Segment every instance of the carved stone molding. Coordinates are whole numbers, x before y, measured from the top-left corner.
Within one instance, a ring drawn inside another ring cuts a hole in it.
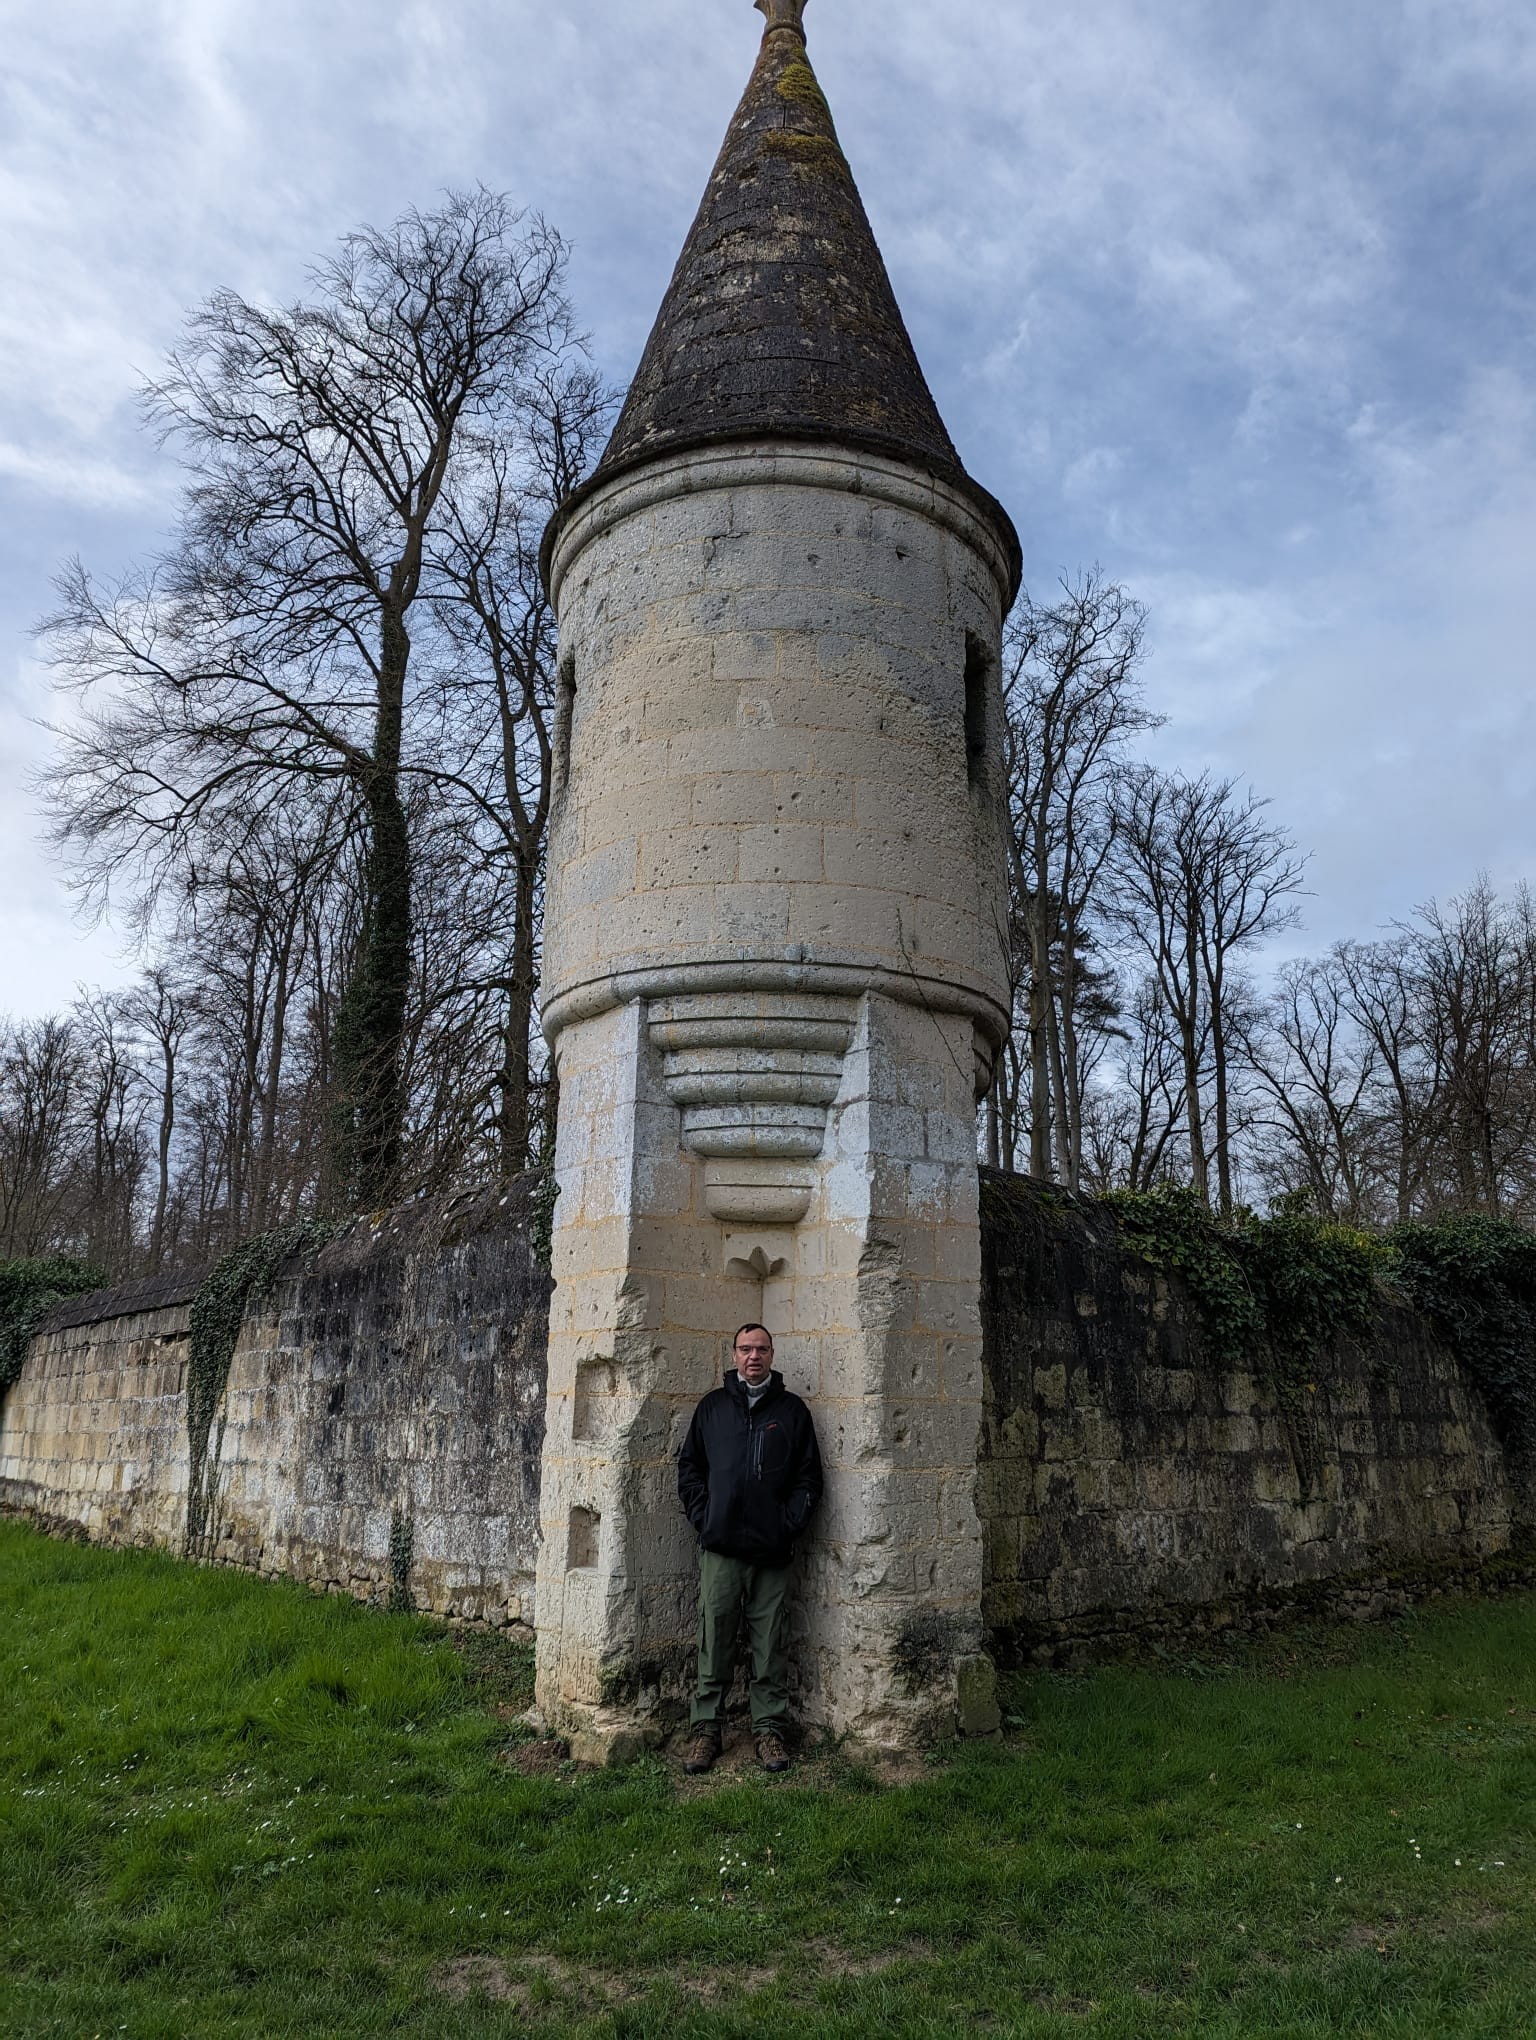
[[[754,0],[754,6],[766,16],[769,29],[788,29],[804,38],[803,13],[808,0]]]
[[[857,1014],[855,1000],[802,994],[720,993],[658,999],[650,1007],[650,1036],[662,1057],[662,1075],[669,1096],[682,1112],[683,1146],[706,1160],[705,1195],[710,1214],[723,1222],[762,1225],[796,1224],[808,1210],[814,1177],[809,1167],[822,1153],[829,1108],[837,1096]]]

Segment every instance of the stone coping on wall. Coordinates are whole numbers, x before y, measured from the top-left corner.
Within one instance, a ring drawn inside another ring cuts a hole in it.
[[[37,1325],[34,1337],[42,1337],[52,1333],[188,1305],[205,1277],[202,1270],[176,1272],[82,1293],[53,1308]]]
[[[357,1269],[381,1258],[445,1247],[480,1232],[504,1213],[509,1220],[526,1220],[538,1173],[530,1172],[505,1182],[422,1199],[350,1220],[316,1257],[320,1271],[334,1273]],[[198,1266],[84,1292],[55,1306],[38,1322],[34,1337],[189,1305],[210,1271]]]

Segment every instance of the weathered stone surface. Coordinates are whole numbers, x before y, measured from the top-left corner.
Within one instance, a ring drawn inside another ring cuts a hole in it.
[[[959,494],[890,463],[836,449],[763,445],[705,451],[660,462],[592,496],[563,531],[550,570],[574,692],[552,831],[545,1016],[552,1033],[611,994],[672,998],[717,991],[858,998],[874,981],[887,996],[946,1004],[959,993],[982,1023],[998,1026],[1000,840],[996,822],[1001,734],[995,647],[1011,582],[995,537]],[[677,615],[727,639],[747,606],[774,653],[771,675],[699,685],[677,674],[666,655]],[[807,562],[835,551],[838,568],[814,614],[785,580],[785,551]],[[991,720],[985,758],[967,758],[967,646],[992,663],[977,684]],[[701,526],[732,542],[723,559],[682,541]]]
[[[598,485],[629,466],[704,443],[781,436],[864,448],[942,476],[971,496],[1016,559],[1017,541],[1004,511],[966,476],[925,382],[827,105],[797,29],[769,27],[749,85],[733,120],[596,479]],[[709,639],[737,683],[778,672],[771,641],[723,635],[710,624]],[[815,589],[820,562],[790,556],[778,584]],[[836,573],[835,550],[823,562]],[[830,613],[820,626],[841,627]]]
[[[960,1659],[956,1666],[957,1680],[956,1727],[962,1737],[993,1737],[1000,1731],[1002,1720],[998,1689],[997,1667],[991,1656],[980,1653]]]
[[[751,1266],[699,1284],[686,1308],[706,1329],[660,1341],[646,1318],[666,1306],[665,1227],[639,1226],[655,1264],[620,1272],[619,1357],[594,1334],[569,1390],[570,1439],[550,1443],[601,1496],[608,1468],[629,1452],[618,1520],[591,1506],[574,1547],[562,1518],[555,1592],[596,1599],[619,1651],[583,1661],[578,1627],[569,1636],[571,1691],[594,1693],[588,1761],[611,1761],[655,1731],[663,1683],[686,1672],[692,1589],[690,1542],[672,1496],[672,1459],[692,1397],[716,1377],[722,1350],[709,1299],[723,1295],[732,1324],[763,1297],[792,1323],[780,1350],[793,1380],[812,1392],[839,1467],[795,1612],[796,1679],[808,1713],[870,1700],[849,1654],[884,1664],[885,1641],[916,1593],[953,1585],[954,1721],[987,1733],[988,1661],[955,1645],[978,1608],[1005,1653],[1055,1658],[1166,1635],[1268,1623],[1297,1601],[1371,1619],[1476,1569],[1511,1544],[1512,1479],[1475,1391],[1420,1319],[1389,1308],[1374,1339],[1317,1357],[1306,1488],[1263,1354],[1242,1369],[1212,1363],[1185,1297],[1121,1251],[1107,1220],[1017,1182],[986,1179],[981,1209],[987,1405],[979,1472],[927,1462],[962,1456],[981,1394],[974,1342],[895,1323],[892,1266],[835,1227],[800,1228],[804,1260],[793,1282]],[[390,1592],[389,1542],[398,1512],[412,1522],[411,1593],[419,1606],[500,1625],[532,1624],[547,1284],[530,1263],[518,1197],[459,1209],[424,1206],[334,1243],[312,1275],[293,1274],[246,1328],[231,1372],[217,1556],[379,1599]],[[0,1428],[0,1504],[105,1541],[182,1547],[186,1496],[185,1282],[147,1309],[143,1288],[72,1301],[34,1342]],[[824,1323],[816,1284],[849,1269],[877,1310],[856,1324]],[[627,1252],[627,1232],[595,1222],[570,1236],[592,1232],[591,1267]],[[623,1579],[603,1584],[604,1539],[628,1541]],[[910,1223],[901,1250],[917,1266],[933,1257]],[[581,1311],[586,1276],[574,1276],[557,1310]],[[650,1548],[622,1516],[659,1528]]]
[[[1352,1608],[1446,1572],[1469,1571],[1511,1544],[1513,1481],[1478,1394],[1424,1322],[1402,1307],[1384,1306],[1377,1334],[1315,1356],[1300,1387],[1302,1415],[1284,1413],[1272,1358],[1260,1350],[1239,1370],[1210,1355],[1196,1310],[1181,1287],[1126,1254],[1108,1214],[1013,1178],[988,1177],[983,1186],[987,1400],[979,1479],[988,1550],[983,1603],[988,1628],[1007,1654],[1055,1653],[1074,1644],[1223,1624],[1342,1581],[1338,1605]]]
[[[981,1544],[974,1475],[981,1389],[974,1113],[977,1081],[1005,1027],[998,641],[1011,572],[995,531],[960,490],[844,447],[743,446],[662,459],[592,492],[559,533],[550,569],[575,696],[552,832],[544,1017],[562,1072],[549,1404],[542,1505],[540,1706],[575,1730],[622,1689],[638,1710],[686,1684],[693,1636],[694,1549],[675,1499],[675,1455],[693,1405],[728,1365],[730,1332],[749,1317],[771,1324],[783,1373],[813,1404],[830,1491],[806,1545],[796,1621],[797,1704],[807,1720],[886,1742],[955,1709],[956,1659],[978,1651]],[[932,1691],[911,1690],[893,1671],[895,1641],[916,1609],[944,1615],[951,1643]],[[672,651],[692,631],[713,648],[712,679]]]
[[[532,1628],[548,1283],[533,1262],[527,1240],[527,1185],[473,1199],[419,1204],[379,1222],[361,1221],[325,1250],[315,1270],[283,1276],[268,1303],[248,1316],[232,1363],[224,1402],[213,1556],[220,1561],[387,1599],[408,1539],[408,1590],[415,1606],[459,1618]],[[80,1527],[101,1540],[181,1547],[187,1527],[186,1302],[135,1310],[141,1290],[75,1300],[34,1343],[0,1429],[0,1504]]]
[[[50,1522],[75,1526],[102,1541],[179,1547],[185,1533],[187,1474],[185,1391],[187,1304],[176,1300],[141,1309],[143,1291],[136,1284],[130,1289],[77,1298],[59,1309],[32,1343],[20,1376],[6,1399],[0,1436],[0,1503]],[[107,1308],[114,1314],[94,1323],[83,1312]],[[186,1294],[185,1283],[170,1289],[172,1297]]]

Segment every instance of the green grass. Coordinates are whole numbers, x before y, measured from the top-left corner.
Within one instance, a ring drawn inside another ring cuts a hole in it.
[[[506,1761],[510,1712],[526,1698],[527,1656],[487,1638],[462,1652],[427,1624],[148,1554],[93,1551],[0,1522],[0,2028],[6,2036],[443,2035],[958,2035],[1525,2035],[1536,2028],[1536,1600],[1450,1604],[1379,1630],[1298,1630],[1227,1665],[1024,1678],[1013,1684],[1007,1742],[942,1751],[896,1788],[833,1752],[774,1782],[751,1775],[688,1792],[660,1760],[625,1773],[522,1774]]]

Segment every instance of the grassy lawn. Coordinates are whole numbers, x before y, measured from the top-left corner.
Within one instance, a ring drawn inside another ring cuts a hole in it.
[[[0,2025],[5,2036],[442,2035],[867,2035],[912,2034],[1528,2035],[1536,2021],[1536,1600],[1449,1605],[1382,1630],[1299,1630],[1227,1664],[1017,1680],[1005,1745],[945,1749],[888,1781],[832,1752],[773,1782],[748,1771],[694,1788],[660,1760],[620,1774],[521,1771],[507,1716],[527,1699],[527,1655],[482,1638],[460,1652],[432,1626],[161,1557],[66,1546],[6,1521],[0,1530]]]

